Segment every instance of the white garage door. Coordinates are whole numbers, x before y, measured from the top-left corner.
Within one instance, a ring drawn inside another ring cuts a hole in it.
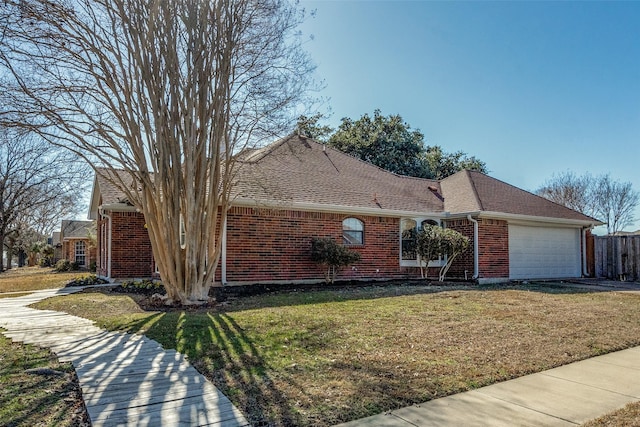
[[[552,278],[558,278],[581,277],[580,229],[572,228],[557,228],[509,225],[509,273],[511,279]]]

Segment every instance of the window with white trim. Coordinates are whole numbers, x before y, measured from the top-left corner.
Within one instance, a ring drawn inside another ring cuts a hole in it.
[[[85,266],[86,264],[86,245],[84,241],[76,241],[75,244],[75,263],[79,265],[80,266]]]
[[[356,218],[351,217],[343,220],[342,224],[343,232],[343,243],[346,245],[364,245],[364,223],[360,220]]]
[[[417,243],[417,234],[427,225],[440,225],[440,221],[432,218],[402,218],[400,222],[400,266],[416,267],[420,266],[416,249]],[[430,266],[439,266],[442,260],[428,262]]]

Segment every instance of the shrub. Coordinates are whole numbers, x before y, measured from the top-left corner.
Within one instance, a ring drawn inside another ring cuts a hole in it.
[[[69,260],[63,259],[57,262],[54,268],[55,272],[62,272],[75,271],[79,270],[79,264],[75,262],[70,262]]]
[[[61,259],[56,263],[54,268],[56,272],[64,272],[71,271],[71,262],[65,259]]]
[[[311,260],[326,267],[325,276],[326,283],[333,283],[337,273],[341,267],[347,266],[362,259],[359,253],[340,245],[330,238],[313,238],[311,244]]]
[[[126,281],[120,284],[119,288],[117,290],[121,292],[130,293],[150,295],[156,293],[165,294],[166,291],[161,281],[156,281],[145,279],[147,280]]]
[[[440,257],[446,257],[446,263],[441,269],[439,275],[439,281],[443,281],[454,259],[468,248],[469,244],[469,238],[452,229],[446,229],[433,225],[427,225],[418,233],[417,240],[417,251],[420,258],[428,264],[429,261],[436,260]],[[424,268],[421,262],[421,269],[423,272],[423,277],[425,277]]]
[[[95,275],[88,275],[90,276],[78,277],[74,278],[73,280],[69,282],[66,286],[92,286],[101,284],[105,284],[109,283],[106,279],[99,278]]]

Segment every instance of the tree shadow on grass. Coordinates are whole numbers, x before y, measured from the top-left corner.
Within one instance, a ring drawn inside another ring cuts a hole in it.
[[[253,426],[271,425],[290,426],[299,425],[299,420],[286,398],[269,376],[269,366],[252,341],[232,317],[224,313],[202,313],[196,314],[181,311],[154,314],[144,319],[127,324],[128,332],[140,332],[159,343],[166,349],[174,349],[187,356],[190,363],[202,374],[206,377],[242,411]]]

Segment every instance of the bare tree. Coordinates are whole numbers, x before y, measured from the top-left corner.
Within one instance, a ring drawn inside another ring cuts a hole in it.
[[[544,186],[535,192],[539,195],[589,216],[595,217],[607,223],[607,230],[609,234],[615,233],[634,222],[634,211],[640,201],[638,192],[634,191],[630,182],[622,182],[611,179],[609,174],[595,177],[587,173],[580,176],[569,171],[555,176],[551,180],[547,181]]]
[[[221,239],[234,181],[235,155],[251,144],[259,144],[290,127],[293,115],[311,81],[312,65],[301,47],[301,37],[293,32],[302,18],[302,11],[282,0],[73,0],[53,2],[46,0],[6,0],[2,7],[3,37],[0,47],[0,63],[6,68],[5,97],[20,120],[13,125],[27,125],[54,143],[64,145],[90,160],[94,166],[108,167],[112,172],[105,174],[145,216],[152,247],[169,300],[193,305],[205,300],[221,255]]]
[[[633,190],[631,182],[620,182],[611,179],[609,175],[604,175],[597,180],[593,190],[595,206],[595,214],[607,223],[607,230],[608,234],[613,234],[621,230],[628,225],[632,225],[634,221],[634,211],[639,202],[639,196],[638,192]]]
[[[595,203],[593,191],[596,182],[596,178],[587,173],[580,176],[571,171],[568,171],[555,175],[536,191],[536,194],[554,202],[590,216],[594,215]]]
[[[76,199],[83,188],[83,178],[86,174],[86,165],[79,162],[77,156],[53,146],[35,135],[0,127],[0,243],[5,244],[6,236],[11,235],[11,242],[15,242],[25,230],[31,229],[39,235],[50,232],[63,215],[73,211],[76,206]],[[4,261],[0,261],[0,271],[4,270]],[[9,242],[9,246],[14,246]]]

